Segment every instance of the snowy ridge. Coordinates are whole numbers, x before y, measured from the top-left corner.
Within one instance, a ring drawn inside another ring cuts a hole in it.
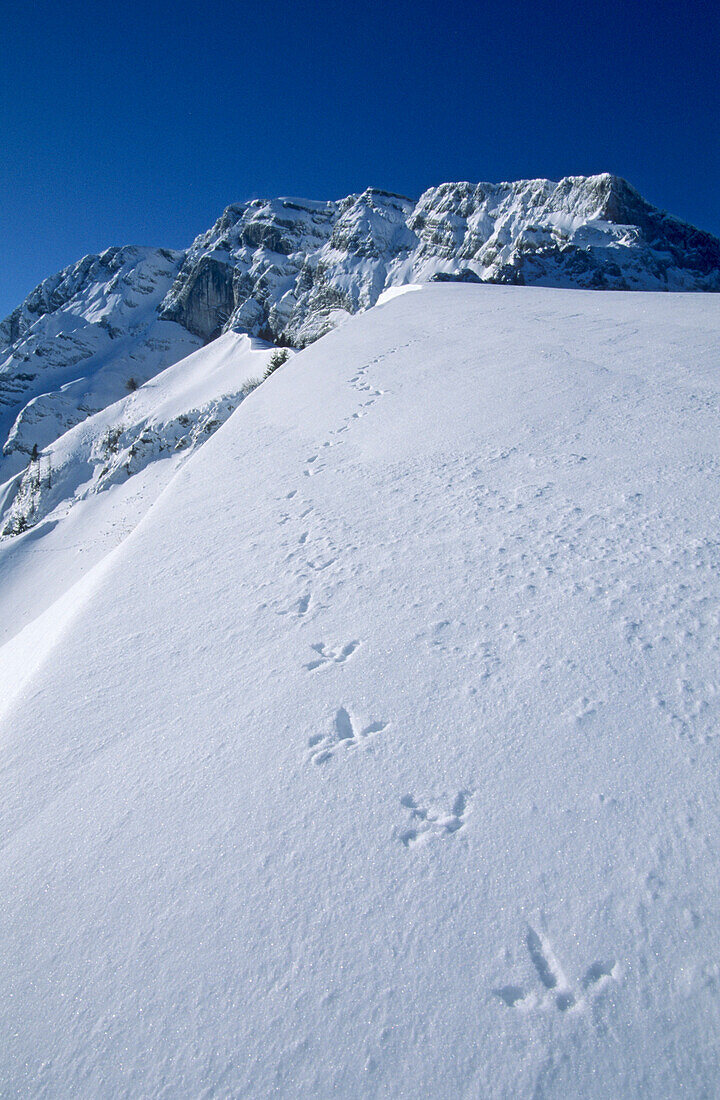
[[[125,247],[90,256],[41,284],[0,326],[0,486],[27,468],[36,449],[42,452],[65,432],[225,331],[234,330],[293,347],[304,347],[358,312],[372,307],[382,293],[394,287],[446,280],[615,289],[720,290],[720,241],[655,209],[624,181],[611,175],[495,184],[447,183],[429,190],[417,201],[372,188],[338,201],[319,202],[301,199],[254,200],[229,206],[218,221],[184,252]]]
[[[159,461],[78,502],[63,523],[45,522],[0,546],[0,722],[3,756],[0,958],[0,1093],[25,1096],[418,1097],[710,1096],[718,1081],[720,742],[720,497],[720,298],[714,295],[615,294],[505,286],[435,285],[392,296],[302,351],[254,391],[158,490]],[[248,357],[270,354],[229,332],[194,357],[198,390],[219,348]],[[168,419],[199,401],[166,389]]]
[[[128,247],[109,249],[100,256],[90,256],[41,284],[0,326],[5,343],[0,348],[0,437],[3,441],[3,457],[0,461],[0,481],[16,473],[26,465],[34,447],[43,449],[67,429],[120,398],[131,385],[138,385],[200,346],[201,341],[179,325],[158,319],[158,308],[177,275],[184,253]]]
[[[77,502],[141,471],[149,462],[186,456],[222,425],[251,389],[261,381],[273,351],[261,342],[230,331],[213,343],[191,354],[133,392],[62,434],[49,446],[32,457],[26,469],[5,485],[0,506],[0,535],[19,534],[53,514],[58,518]]]

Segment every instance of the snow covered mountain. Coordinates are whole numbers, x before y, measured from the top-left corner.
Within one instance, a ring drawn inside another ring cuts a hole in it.
[[[236,331],[273,343],[303,347],[359,311],[372,307],[384,289],[447,280],[621,289],[720,290],[720,244],[718,240],[654,209],[624,181],[609,175],[499,184],[447,184],[428,190],[418,202],[372,189],[336,202],[283,199],[235,204],[185,252],[125,247],[90,256],[41,284],[0,326],[0,533],[13,533],[35,523],[44,512],[35,502],[60,449],[69,463],[67,446],[58,442],[70,429],[102,413],[91,425],[99,430],[89,448],[100,456],[107,431],[118,436],[143,432],[123,419],[132,404],[121,399],[223,332]],[[233,408],[241,397],[242,379],[227,395]],[[177,433],[171,428],[165,449],[177,445]],[[205,424],[219,425],[221,417],[206,416]],[[187,409],[183,416],[203,415],[203,410]],[[90,477],[95,489],[105,483]],[[112,407],[112,424],[104,412]]]
[[[454,284],[401,289],[300,352],[242,400],[203,446],[169,453],[83,497],[68,511],[51,499],[36,526],[0,543],[0,729],[3,779],[0,932],[0,1093],[5,1096],[172,1097],[657,1097],[714,1095],[720,1071],[719,749],[720,709],[720,297]],[[187,409],[207,409],[270,361],[271,347],[231,331],[121,399],[122,409],[87,432],[93,439],[118,421],[177,434]],[[80,423],[69,451],[94,465]]]
[[[720,241],[654,209],[626,182],[612,175],[497,184],[447,184],[428,190],[418,202],[373,189],[337,202],[322,203],[288,199],[255,201],[228,207],[217,223],[193,243],[160,313],[207,339],[229,326],[303,346],[337,324],[338,319],[373,305],[384,288],[443,279],[610,289],[720,290]]]
[[[176,279],[185,253],[143,248],[111,248],[99,256],[89,256],[42,283],[0,326],[0,437],[3,441],[2,475],[8,476],[25,466],[34,447],[43,448],[66,429],[109,404],[201,345],[202,341],[182,327],[159,319],[160,305]]]

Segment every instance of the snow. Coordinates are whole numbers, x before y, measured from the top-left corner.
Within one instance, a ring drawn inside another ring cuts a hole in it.
[[[192,451],[234,411],[251,385],[261,380],[274,350],[247,335],[229,332],[170,367],[133,392],[61,435],[36,463],[32,462],[24,480],[17,478],[0,488],[5,497],[0,508],[8,523],[21,516],[33,525],[25,534],[0,541],[0,643],[32,621],[129,533]],[[15,674],[10,677],[13,694],[18,688]],[[39,487],[32,483],[37,471]]]
[[[379,296],[377,300],[376,305],[380,307],[393,299],[409,292],[421,289],[420,284],[406,284],[406,285],[391,287],[383,291]]]
[[[236,331],[284,345],[304,348],[401,285],[453,280],[575,288],[680,291],[711,291],[720,289],[720,241],[654,208],[623,180],[608,174],[551,181],[539,179],[492,184],[448,183],[430,188],[417,201],[373,188],[337,201],[290,199],[253,200],[228,206],[220,218],[185,251],[126,246],[91,255],[42,282],[0,325],[0,500],[7,500],[7,484],[27,472],[32,454],[42,452],[73,427],[100,412],[222,332]],[[7,516],[1,515],[0,534],[7,532]],[[12,514],[10,528],[16,530],[18,515]]]
[[[656,210],[622,179],[608,174],[550,180],[524,180],[499,184],[458,182],[431,187],[417,201],[371,188],[336,202],[310,203],[303,200],[255,200],[230,206],[212,228],[195,239],[159,313],[206,337],[228,326],[258,335],[269,332],[296,346],[306,346],[344,317],[373,306],[383,290],[407,283],[428,283],[439,276],[504,283],[558,287],[690,291],[720,288],[720,241]]]
[[[129,247],[109,250],[99,256],[89,256],[40,284],[4,323],[0,324],[0,437],[3,441],[0,476],[3,483],[24,469],[35,446],[41,451],[70,428],[124,396],[131,378],[138,385],[198,348],[201,341],[178,324],[157,318],[160,305],[177,274],[185,253]]]
[[[0,649],[4,780],[0,991],[0,1090],[4,1095],[218,1097],[712,1096],[718,1079],[720,909],[718,905],[719,521],[720,302],[716,296],[609,293],[456,284],[428,286],[352,318],[273,374],[166,481],[128,533],[103,543],[102,523],[153,466],[75,506],[47,535],[32,530],[11,544],[27,569],[54,538],[56,565],[33,573],[47,605]],[[64,590],[55,576],[85,546],[93,563]],[[199,352],[211,379],[217,343]]]

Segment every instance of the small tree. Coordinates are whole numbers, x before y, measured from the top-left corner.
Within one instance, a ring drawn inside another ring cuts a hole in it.
[[[138,389],[138,381],[133,377],[129,377],[125,383],[127,391],[132,392]]]
[[[246,380],[241,387],[241,392],[244,398],[252,392],[261,384],[262,379],[258,377],[253,377]]]
[[[267,367],[264,374],[264,379],[268,378],[271,374],[286,362],[289,357],[289,350],[282,348],[284,349],[278,349],[272,353]]]

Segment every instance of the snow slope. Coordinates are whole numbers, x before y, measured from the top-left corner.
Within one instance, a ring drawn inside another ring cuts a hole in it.
[[[64,433],[21,473],[0,488],[0,533],[17,537],[0,541],[0,645],[44,610],[129,533],[182,464],[227,419],[264,374],[275,351],[259,340],[230,331],[172,366],[126,396]]]
[[[0,650],[0,691],[14,692],[0,719],[4,782],[0,986],[0,1092],[22,1096],[305,1097],[710,1096],[717,1090],[720,1016],[718,794],[720,496],[720,299],[699,295],[612,294],[493,286],[438,285],[390,299],[312,345],[258,388],[175,475],[135,529]],[[35,529],[13,542],[30,561],[48,538]]]

